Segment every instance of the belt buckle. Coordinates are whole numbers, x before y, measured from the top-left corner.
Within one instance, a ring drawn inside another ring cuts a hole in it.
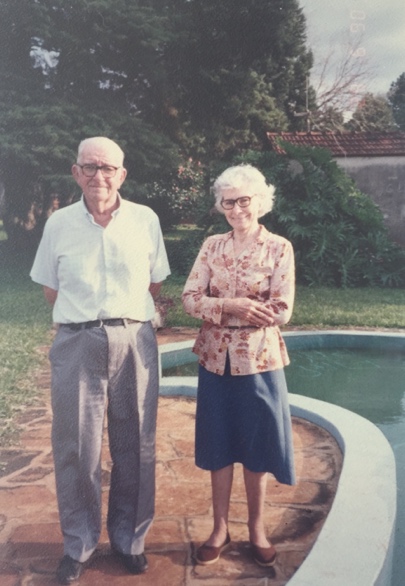
[[[103,320],[101,319],[97,319],[99,320],[95,320],[99,322],[100,323],[94,326],[94,327],[98,329],[101,329],[102,328],[104,324],[103,325]]]

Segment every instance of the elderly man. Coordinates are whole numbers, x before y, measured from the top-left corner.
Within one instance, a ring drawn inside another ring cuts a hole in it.
[[[144,551],[144,542],[154,514],[155,464],[155,439],[158,387],[158,359],[156,337],[151,322],[154,312],[154,298],[159,292],[161,283],[170,273],[158,218],[150,208],[122,200],[118,191],[125,179],[124,154],[116,143],[104,137],[93,137],[81,142],[72,174],[84,193],[80,201],[54,213],[47,222],[31,273],[32,279],[43,286],[46,299],[53,305],[53,319],[59,326],[50,353],[52,372],[52,403],[53,415],[52,440],[59,514],[64,541],[64,554],[57,571],[58,582],[68,585],[80,576],[84,565],[97,546],[101,529],[101,453],[104,416],[107,408],[109,442],[112,465],[107,524],[111,547],[130,573],[141,574],[148,566]]]

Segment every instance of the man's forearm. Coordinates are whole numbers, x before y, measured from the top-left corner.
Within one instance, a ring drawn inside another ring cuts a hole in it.
[[[162,283],[163,282],[158,282],[160,283],[150,283],[149,290],[153,298],[153,299],[157,300],[156,299],[159,295],[161,289]]]
[[[46,286],[43,286],[43,289],[44,295],[48,303],[52,306],[55,304],[58,293],[58,291]]]

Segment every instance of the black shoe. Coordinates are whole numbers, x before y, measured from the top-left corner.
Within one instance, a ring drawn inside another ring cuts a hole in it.
[[[68,555],[65,555],[62,559],[58,567],[57,572],[57,578],[60,584],[68,585],[77,580],[80,576],[82,572],[83,568],[83,564],[80,562],[73,559]]]
[[[116,552],[126,569],[132,574],[141,574],[147,571],[148,567],[147,557],[142,553],[137,555],[131,554],[125,554],[120,552]]]

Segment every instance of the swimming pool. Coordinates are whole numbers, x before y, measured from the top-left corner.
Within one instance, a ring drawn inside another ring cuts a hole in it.
[[[405,541],[405,453],[403,447],[405,437],[405,334],[357,332],[286,332],[284,336],[292,358],[292,365],[285,370],[291,396],[292,411],[309,397],[309,401],[317,400],[311,408],[318,409],[319,400],[345,408],[366,418],[377,426],[388,440],[395,454],[397,473],[398,516],[395,537],[391,586],[403,586],[405,574],[405,559],[402,553]],[[162,378],[162,394],[172,394],[175,387],[180,394],[195,394],[196,376],[191,372],[182,377]],[[175,345],[162,354],[162,367],[174,367],[182,362],[196,361],[188,348]],[[363,456],[372,460],[375,455],[370,445],[370,451],[365,450]],[[350,416],[345,414],[340,426],[349,420]],[[295,405],[295,394],[299,396],[298,406]],[[392,473],[386,470],[386,476]],[[379,483],[376,477],[373,482]]]

